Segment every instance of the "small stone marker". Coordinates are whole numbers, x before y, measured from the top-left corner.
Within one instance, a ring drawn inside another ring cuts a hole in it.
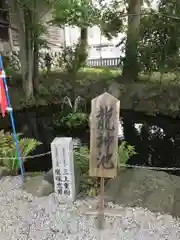
[[[91,129],[90,134],[91,132],[90,141],[90,176],[99,177],[101,178],[100,185],[100,200],[99,207],[98,224],[98,228],[101,229],[103,228],[104,216],[104,178],[112,178],[117,176],[118,147],[119,120],[120,101],[111,95],[106,92],[98,97],[93,99],[91,102],[91,108],[90,125]]]
[[[55,191],[59,197],[59,200],[63,202],[70,201],[68,202],[73,202],[75,199],[76,192],[75,187],[74,164],[73,149],[73,142],[72,138],[66,137],[62,137],[64,138],[55,138],[51,144],[52,161],[53,169],[54,183],[54,187]]]

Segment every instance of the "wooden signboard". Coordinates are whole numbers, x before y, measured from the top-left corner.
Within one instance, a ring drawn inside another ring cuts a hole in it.
[[[90,137],[90,176],[105,178],[114,178],[117,174],[117,170],[118,148],[118,137],[119,121],[120,101],[111,95],[106,92],[105,93],[92,100],[91,103],[90,127],[91,128]]]

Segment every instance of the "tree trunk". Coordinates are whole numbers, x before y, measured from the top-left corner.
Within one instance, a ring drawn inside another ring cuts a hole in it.
[[[37,94],[38,90],[39,83],[38,79],[39,81],[39,46],[38,37],[39,37],[37,29],[34,29],[33,40],[34,38],[33,48],[34,52],[33,53],[34,66],[33,67],[33,83],[34,93]],[[32,13],[32,17],[34,22],[40,22],[38,21],[37,12],[38,12],[37,5],[37,0],[34,0],[33,4],[34,6],[34,13]]]
[[[35,37],[36,39],[34,39],[34,61],[33,76],[33,82],[34,92],[36,95],[38,91],[39,81],[39,65],[38,67],[39,63],[39,47],[37,39],[36,35]]]
[[[80,39],[81,43],[85,43],[83,44],[87,45],[87,39],[88,29],[86,28],[81,28]]]
[[[75,101],[76,97],[76,78],[78,70],[86,65],[87,51],[87,28],[81,28],[80,37],[79,42],[76,48],[74,61],[73,63],[73,67],[71,72],[72,78],[71,76],[72,81],[71,83],[73,91],[73,98]]]
[[[33,99],[33,53],[31,43],[31,38],[29,38],[28,41],[28,52],[27,50],[28,58],[28,66],[27,79],[25,91],[26,99],[26,101],[29,101]]]
[[[32,100],[33,100],[33,94],[34,96],[33,89],[33,52],[33,39],[31,27],[32,25],[32,19],[31,12],[28,10],[26,10],[24,17],[25,21],[26,45],[26,52],[27,66],[26,81],[24,87],[25,94],[26,98],[27,103],[28,102]]]
[[[81,28],[80,39],[80,53],[79,58],[80,64],[81,66],[85,65],[87,57],[87,50],[88,42],[87,38],[88,34],[88,29],[86,28]]]
[[[141,4],[142,0],[129,0],[128,13],[128,24],[127,39],[126,44],[125,57],[123,65],[123,77],[127,80],[132,82],[133,81],[138,78],[138,70],[137,51],[139,37],[140,21]]]
[[[22,87],[24,91],[26,99],[24,100],[28,101],[32,99],[33,97],[33,83],[32,79],[33,75],[32,76],[33,66],[33,50],[32,46],[33,42],[31,27],[32,27],[32,23],[31,12],[27,9],[23,7],[22,6],[18,1],[13,0],[9,0],[8,2],[10,7],[11,6],[14,13],[15,13],[16,25],[18,29],[18,34],[20,49],[20,61],[21,65],[22,83]]]
[[[20,58],[21,66],[22,82],[23,90],[24,88],[26,79],[27,71],[28,61],[27,63],[26,48],[26,42],[25,29],[24,12],[20,5],[17,1],[9,0],[8,4],[12,7],[13,11],[14,12],[16,13],[15,16],[16,25],[18,29],[18,38],[20,45]]]

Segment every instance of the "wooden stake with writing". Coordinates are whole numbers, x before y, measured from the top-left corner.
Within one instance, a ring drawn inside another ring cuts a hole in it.
[[[91,101],[91,107],[90,126],[91,130],[90,143],[90,176],[95,177],[100,177],[101,179],[100,197],[99,216],[99,226],[101,229],[103,225],[104,213],[104,178],[112,178],[117,176],[117,169],[118,147],[118,139],[119,121],[119,117],[120,101],[108,93],[104,93]]]

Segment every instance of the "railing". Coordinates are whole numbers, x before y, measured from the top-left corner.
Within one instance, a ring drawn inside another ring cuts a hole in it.
[[[90,67],[117,67],[119,66],[121,61],[120,62],[120,58],[103,58],[99,59],[88,59],[87,61],[87,65]]]

